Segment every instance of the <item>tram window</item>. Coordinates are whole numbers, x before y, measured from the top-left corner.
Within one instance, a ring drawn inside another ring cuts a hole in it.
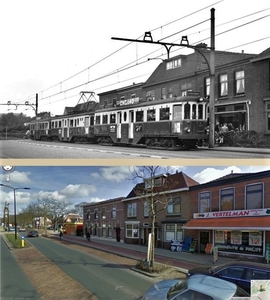
[[[196,104],[193,104],[192,107],[192,119],[196,119]]]
[[[74,119],[70,120],[70,127],[73,127],[73,121],[75,120],[72,120]]]
[[[175,105],[173,108],[173,120],[182,120],[182,105]]]
[[[169,116],[170,110],[169,108],[160,108],[160,120],[169,120]]]
[[[184,119],[190,119],[190,104],[188,103],[187,102],[184,106]]]
[[[203,119],[203,106],[204,105],[200,104],[198,106],[198,119]]]
[[[99,126],[100,122],[100,116],[96,116],[96,124],[98,124]]]
[[[94,124],[94,116],[90,116],[90,126],[93,126]]]
[[[102,120],[102,124],[107,124],[108,122],[108,116],[107,115],[103,115]]]
[[[110,117],[110,124],[114,124],[116,120],[116,116],[115,118],[116,115],[115,114],[111,114]]]
[[[127,119],[127,112],[124,112],[123,117],[125,123]]]
[[[134,121],[134,111],[130,111],[130,122],[133,123]]]
[[[155,115],[156,115],[155,113],[155,109],[149,109],[151,110],[147,110],[147,121],[155,121],[156,119]]]
[[[143,122],[143,111],[136,111],[136,122]]]

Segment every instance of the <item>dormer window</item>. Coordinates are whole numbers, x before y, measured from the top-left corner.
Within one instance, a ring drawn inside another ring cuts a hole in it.
[[[168,62],[167,61],[166,68],[167,70],[176,68],[181,67],[181,62],[182,64],[181,58],[173,60],[172,60]]]

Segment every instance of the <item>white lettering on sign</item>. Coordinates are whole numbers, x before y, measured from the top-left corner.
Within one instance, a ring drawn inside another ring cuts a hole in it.
[[[139,103],[139,97],[135,97],[137,98],[123,99],[125,100],[118,100],[117,103],[118,106],[122,106],[131,105]]]
[[[268,215],[270,218],[270,208],[265,208],[267,209],[257,209],[245,210],[225,211],[212,212],[198,213],[194,213],[193,218],[211,218],[230,217],[237,217],[256,216],[264,216]]]

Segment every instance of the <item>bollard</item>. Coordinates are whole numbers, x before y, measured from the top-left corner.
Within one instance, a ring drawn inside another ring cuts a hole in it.
[[[24,236],[21,236],[22,242],[21,241],[22,245],[21,243],[22,249],[24,246]]]

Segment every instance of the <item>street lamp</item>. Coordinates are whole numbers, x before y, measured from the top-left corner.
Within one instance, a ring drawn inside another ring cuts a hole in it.
[[[17,238],[17,229],[16,214],[16,190],[20,189],[29,190],[31,189],[26,187],[22,188],[15,188],[8,185],[2,184],[0,184],[0,186],[6,187],[12,189],[14,193],[14,214],[15,230],[15,241]]]

